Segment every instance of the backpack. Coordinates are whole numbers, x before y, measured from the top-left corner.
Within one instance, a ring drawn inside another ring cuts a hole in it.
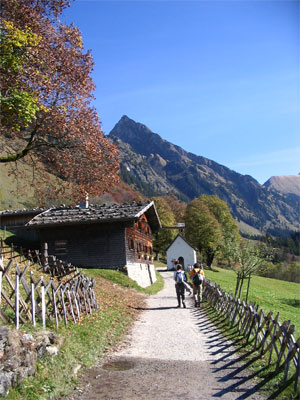
[[[195,273],[195,274],[192,279],[193,284],[196,286],[198,286],[202,284],[203,283],[203,279],[204,279],[202,274],[199,272],[200,273]]]
[[[184,273],[182,272],[177,272],[176,275],[176,282],[179,283],[184,283],[185,279],[184,278]]]

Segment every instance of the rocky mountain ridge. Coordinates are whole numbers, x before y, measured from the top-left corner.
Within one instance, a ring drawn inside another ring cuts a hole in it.
[[[282,176],[273,176],[263,184],[267,188],[276,190],[279,192],[286,194],[294,195],[300,197],[300,174],[296,175]]]
[[[255,179],[248,175],[242,175],[214,161],[186,151],[180,147],[165,140],[159,135],[153,132],[143,124],[134,121],[124,115],[109,134],[110,139],[118,146],[120,153],[121,178],[130,186],[148,196],[174,194],[180,199],[187,202],[202,194],[217,195],[223,200],[227,202],[234,217],[245,227],[257,229],[261,232],[268,232],[276,234],[299,229],[299,200],[298,196],[282,193],[272,187],[266,187],[259,184]]]

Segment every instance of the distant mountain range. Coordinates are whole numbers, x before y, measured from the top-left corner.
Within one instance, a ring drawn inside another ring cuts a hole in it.
[[[120,151],[120,158],[121,176],[125,183],[147,196],[166,195],[172,193],[183,201],[188,202],[203,194],[216,195],[228,203],[233,216],[238,220],[241,230],[250,233],[268,232],[272,234],[281,234],[286,232],[299,230],[299,195],[300,189],[299,182],[300,176],[290,177],[273,177],[261,186],[255,179],[248,175],[242,175],[216,162],[206,158],[186,151],[180,147],[167,141],[144,125],[136,122],[124,115],[112,130],[108,136],[118,147]]]

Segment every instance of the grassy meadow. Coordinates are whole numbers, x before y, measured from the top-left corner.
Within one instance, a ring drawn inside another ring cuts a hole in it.
[[[126,275],[118,271],[112,270],[106,269],[108,270],[102,269],[83,269],[84,274],[91,277],[95,279],[99,276],[110,281],[123,287],[134,289],[138,291],[149,295],[154,294],[158,292],[163,288],[164,284],[162,276],[156,271],[157,281],[152,285],[148,287],[144,288],[140,287],[136,282],[131,279]]]
[[[257,276],[252,276],[250,282],[249,297],[248,302],[254,302],[267,313],[272,310],[274,317],[278,311],[280,313],[279,322],[290,320],[296,327],[295,337],[298,338],[300,335],[300,284],[268,278]],[[205,275],[207,279],[218,284],[224,290],[228,293],[233,295],[235,290],[236,280],[236,273],[231,270],[223,269],[214,267],[214,271],[205,270]],[[242,292],[242,299],[246,298],[247,282],[245,280]]]

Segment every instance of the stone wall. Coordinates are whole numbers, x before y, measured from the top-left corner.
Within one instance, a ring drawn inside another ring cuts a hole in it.
[[[27,377],[34,375],[36,370],[36,360],[46,354],[57,355],[60,347],[63,341],[62,337],[59,336],[52,332],[46,331],[41,331],[34,334],[34,335],[14,330],[4,326],[0,326],[0,396],[6,396],[8,393],[10,388],[18,385]]]
[[[143,287],[144,288],[151,285],[152,284],[156,281],[156,276],[155,269],[153,264],[137,263],[133,263],[131,264],[127,264],[126,269],[127,267],[127,273],[129,277],[137,282],[139,286]]]

